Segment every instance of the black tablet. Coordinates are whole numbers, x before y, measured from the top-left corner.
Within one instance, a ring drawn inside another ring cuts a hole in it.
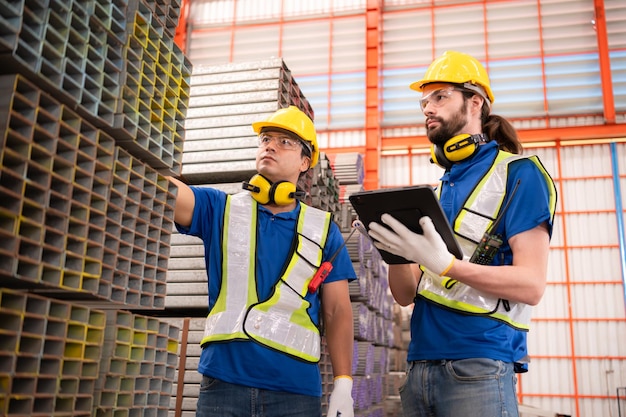
[[[433,188],[429,185],[417,185],[407,187],[382,189],[358,192],[350,195],[349,199],[363,225],[369,230],[369,223],[375,222],[387,227],[381,220],[381,214],[388,213],[401,222],[412,231],[421,234],[422,230],[419,224],[419,219],[424,216],[430,216],[437,231],[442,237],[450,252],[459,259],[463,258],[462,249],[456,240],[452,229],[441,207]],[[383,250],[379,250],[383,260],[389,264],[404,264],[413,262],[402,257],[387,252]]]

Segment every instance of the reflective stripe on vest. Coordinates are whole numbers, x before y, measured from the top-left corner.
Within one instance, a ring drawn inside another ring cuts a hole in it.
[[[529,159],[537,165],[547,183],[550,196],[550,210],[553,218],[556,206],[556,190],[552,179],[536,156],[526,157],[500,151],[494,160],[493,164],[474,189],[454,222],[454,229],[466,259],[472,255],[479,241],[492,224],[499,212],[505,198],[509,163],[522,158]],[[487,294],[455,280],[440,276],[421,266],[424,272],[418,286],[418,295],[443,306],[466,313],[480,315],[499,320],[515,328],[527,331],[529,327],[532,307],[524,303],[510,302]]]
[[[213,341],[222,341],[248,338],[243,331],[242,325],[246,311],[242,306],[248,306],[257,301],[255,281],[256,239],[257,220],[256,211],[256,202],[251,198],[246,198],[246,192],[227,197],[225,210],[223,242],[223,254],[221,287],[215,304],[207,316],[202,344]]]
[[[322,251],[326,241],[331,222],[330,213],[310,207],[302,203],[297,223],[297,246],[288,263],[284,273],[275,286],[271,298],[259,304],[256,297],[254,276],[256,255],[252,244],[243,245],[240,240],[224,242],[229,261],[225,257],[223,270],[228,272],[222,279],[222,288],[218,297],[218,301],[207,317],[207,324],[202,342],[231,340],[236,339],[252,339],[271,348],[309,362],[319,362],[321,341],[319,331],[307,313],[310,303],[304,299],[308,290],[308,284],[322,262]],[[230,197],[233,201],[227,211],[228,217],[225,221],[225,228],[238,228],[240,236],[251,236],[251,241],[255,241],[254,228],[251,233],[241,233],[243,225],[248,224],[251,218],[255,219],[251,224],[256,224],[256,202],[245,193]],[[218,305],[221,298],[230,301],[232,296],[234,303],[225,302],[224,305],[233,307],[233,314],[227,314],[228,309],[218,312],[219,318],[213,319],[215,309]],[[244,250],[240,247],[234,247],[235,243],[246,248],[246,268],[241,268],[235,263],[235,269],[231,268],[234,256],[244,255]],[[214,333],[215,329],[231,329],[230,333]],[[235,200],[247,201],[244,205],[234,204]],[[244,276],[248,276],[248,280],[240,280]],[[217,327],[213,323],[220,323]]]

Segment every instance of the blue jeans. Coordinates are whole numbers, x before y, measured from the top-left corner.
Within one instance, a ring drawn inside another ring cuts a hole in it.
[[[196,413],[196,417],[321,417],[321,398],[311,396],[246,387],[221,381],[214,378],[203,376],[200,387]]]
[[[513,364],[491,359],[479,358],[475,359],[424,361],[414,361],[409,363],[406,382],[399,388],[404,417],[517,417],[518,413],[516,390],[517,379],[513,370]]]

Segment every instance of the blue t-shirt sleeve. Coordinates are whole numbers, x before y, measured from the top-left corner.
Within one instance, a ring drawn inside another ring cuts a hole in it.
[[[541,171],[531,160],[522,159],[511,163],[508,179],[507,190],[507,200],[512,197],[512,201],[504,214],[504,220],[501,226],[505,228],[505,235],[508,239],[517,234],[530,230],[543,223],[547,224],[548,230],[551,236],[553,215],[550,205],[550,195],[547,182]],[[511,195],[518,181],[520,181],[514,196]]]
[[[178,232],[202,238],[207,237],[211,232],[213,228],[222,224],[222,220],[227,194],[220,190],[208,187],[190,186],[191,189],[194,194],[195,201],[192,221],[190,226],[186,227],[176,224]]]

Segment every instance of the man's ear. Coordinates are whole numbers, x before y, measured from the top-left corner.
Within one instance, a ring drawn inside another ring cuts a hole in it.
[[[472,111],[481,114],[482,110],[482,107],[485,101],[483,97],[478,94],[474,94],[470,99],[470,100],[472,107]]]
[[[301,165],[301,172],[303,173],[309,170],[310,168],[311,162],[311,158],[306,156],[305,155]]]

